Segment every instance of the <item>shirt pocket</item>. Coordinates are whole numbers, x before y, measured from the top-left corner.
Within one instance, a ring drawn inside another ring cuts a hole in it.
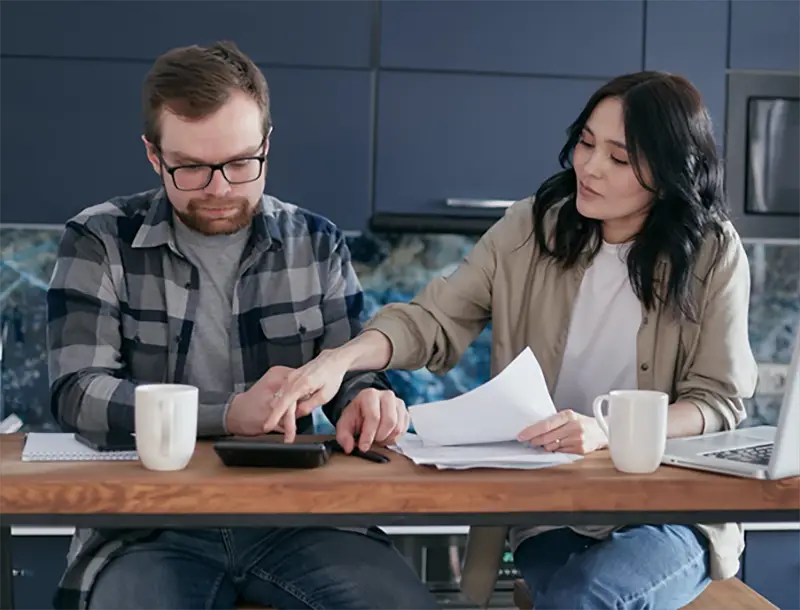
[[[129,369],[129,377],[138,382],[156,383],[168,380],[169,331],[166,324],[159,322],[141,321],[133,325],[128,334],[129,338],[124,343],[127,347],[127,353],[125,359]]]
[[[260,319],[261,329],[264,335],[268,362],[270,366],[281,365],[295,368],[303,365],[315,357],[325,331],[324,323],[321,310],[316,307],[296,312],[274,315]]]

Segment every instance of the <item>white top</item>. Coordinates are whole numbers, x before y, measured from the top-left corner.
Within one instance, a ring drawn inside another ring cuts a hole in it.
[[[573,308],[564,355],[553,398],[557,412],[570,409],[593,418],[592,404],[596,396],[618,389],[637,389],[637,365],[636,342],[642,316],[640,302],[633,291],[629,280],[626,259],[628,244],[614,245],[605,242],[584,275]],[[535,526],[512,528],[510,538],[512,550],[527,538],[561,526]],[[602,539],[616,528],[610,526],[570,526],[574,531],[587,536]]]
[[[558,411],[569,409],[592,417],[592,402],[596,396],[618,389],[637,389],[637,368],[636,340],[641,321],[641,305],[630,284],[625,257],[629,246],[625,244],[616,245],[603,242],[601,249],[584,275],[572,314],[564,356],[553,398],[554,405]]]

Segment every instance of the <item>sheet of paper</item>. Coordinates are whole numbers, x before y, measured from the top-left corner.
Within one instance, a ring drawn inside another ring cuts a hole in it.
[[[430,465],[442,469],[496,468],[525,469],[543,468],[572,462],[582,458],[581,456],[562,453],[552,453],[516,441],[462,446],[430,446],[415,434],[406,434],[391,448],[404,455],[419,465]]]
[[[540,366],[530,348],[526,348],[499,374],[484,384],[460,396],[448,400],[429,403],[409,407],[409,413],[416,433],[428,444],[448,446],[499,442],[513,440],[524,428],[556,413]]]

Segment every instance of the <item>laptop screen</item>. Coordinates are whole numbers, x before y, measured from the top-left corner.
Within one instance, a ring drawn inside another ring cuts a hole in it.
[[[781,407],[773,452],[769,467],[770,478],[779,478],[785,476],[794,476],[800,474],[800,329],[798,329],[790,365],[788,370],[784,394]]]

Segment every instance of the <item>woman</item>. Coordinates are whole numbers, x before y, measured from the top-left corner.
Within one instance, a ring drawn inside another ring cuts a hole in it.
[[[696,89],[685,78],[653,71],[617,77],[596,92],[568,131],[568,139],[559,157],[563,170],[544,182],[533,199],[518,202],[489,230],[451,277],[435,279],[409,304],[391,304],[380,311],[359,336],[339,349],[328,351],[290,376],[275,404],[276,418],[300,404],[307,409],[332,398],[347,371],[386,368],[448,370],[489,321],[493,327],[493,373],[500,371],[525,347],[530,345],[541,365],[558,414],[521,432],[518,438],[549,450],[586,454],[606,445],[607,440],[591,415],[592,398],[613,389],[636,388],[663,391],[670,395],[668,436],[685,436],[734,428],[745,416],[742,399],[753,393],[758,372],[748,342],[749,270],[742,244],[727,218],[723,187],[723,174],[708,114]],[[511,530],[515,561],[531,590],[535,608],[680,608],[698,596],[710,580],[734,576],[743,544],[740,527],[725,525],[528,528]],[[359,446],[392,438],[392,422],[384,418],[373,434],[361,434]],[[340,440],[350,449],[355,440],[340,432]]]

